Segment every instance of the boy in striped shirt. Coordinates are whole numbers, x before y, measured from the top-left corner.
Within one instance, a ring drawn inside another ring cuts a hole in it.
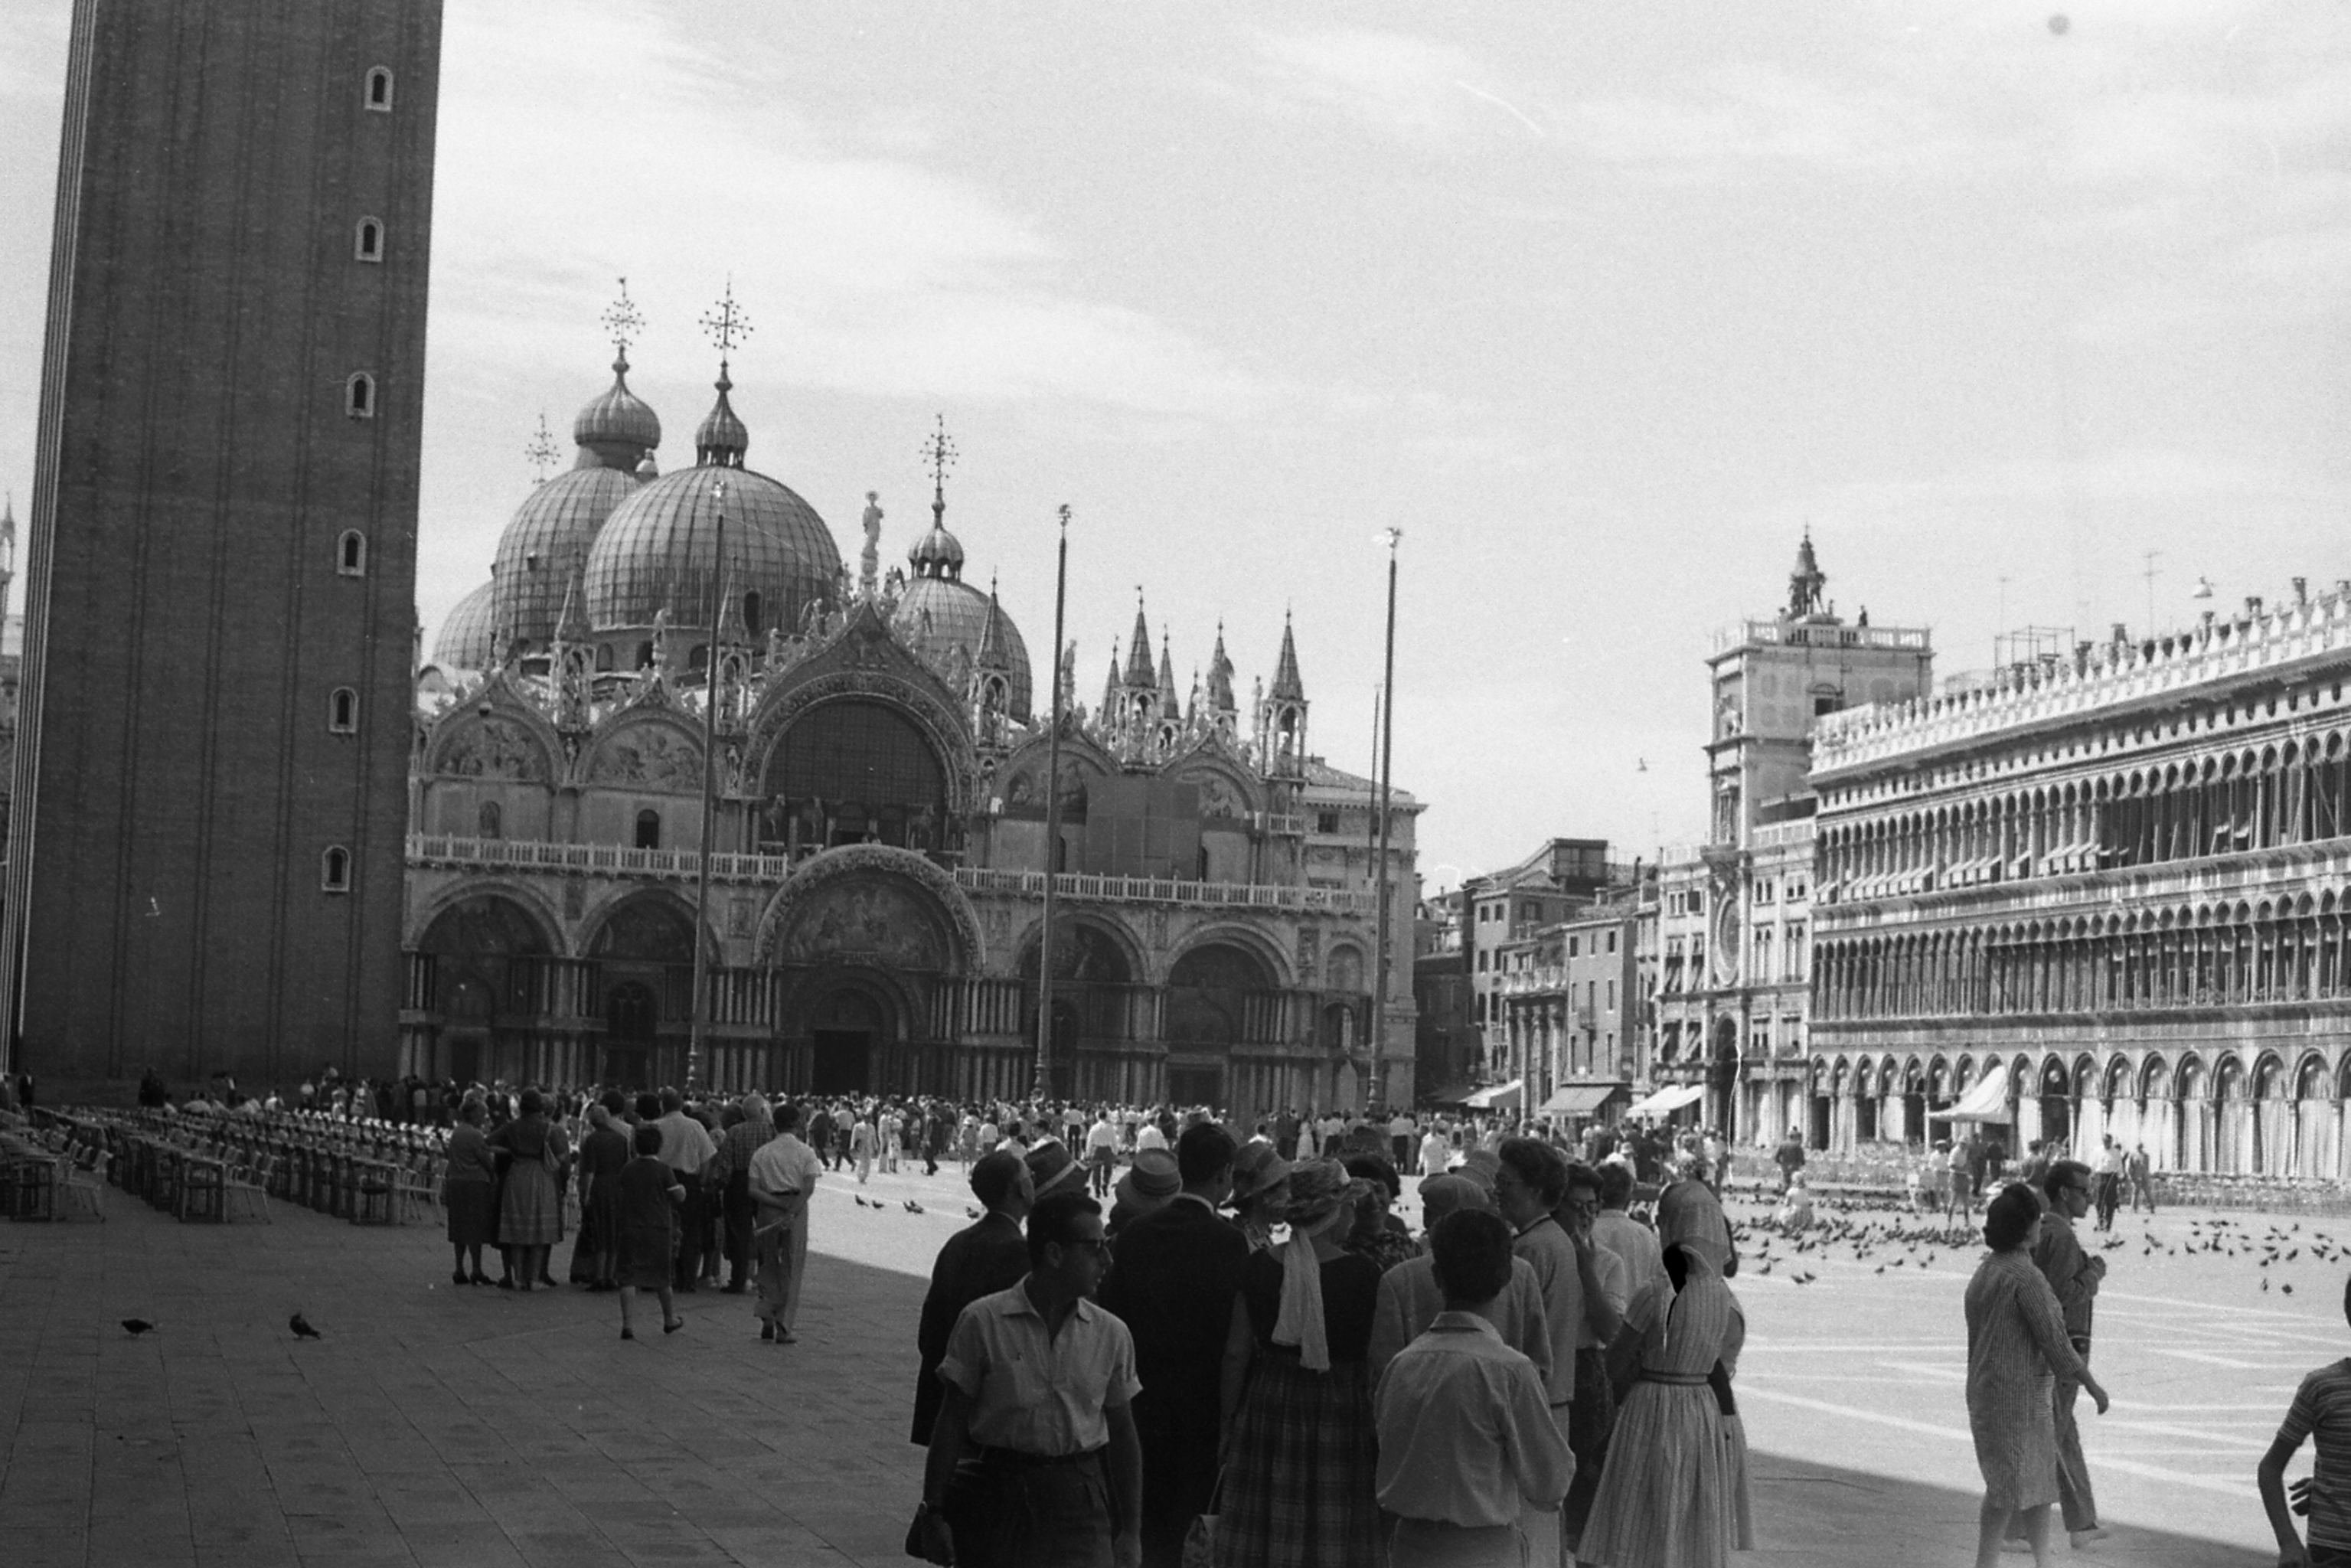
[[[2303,1380],[2275,1439],[2259,1465],[2257,1475],[2261,1496],[2277,1540],[2282,1568],[2351,1568],[2351,1357],[2314,1370]],[[2306,1436],[2314,1439],[2315,1464],[2312,1479],[2295,1487],[2296,1500],[2290,1510],[2283,1480],[2284,1469]],[[2306,1511],[2309,1517],[2307,1545],[2294,1523],[2294,1511]],[[2346,1320],[2351,1320],[2351,1281],[2346,1281],[2345,1306]]]

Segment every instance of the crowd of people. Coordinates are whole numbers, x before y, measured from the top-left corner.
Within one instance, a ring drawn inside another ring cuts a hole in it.
[[[1698,1141],[1687,1160],[1667,1142],[1653,1152],[1667,1179],[1652,1224],[1633,1217],[1637,1158],[1623,1137],[1573,1147],[1498,1124],[1403,1126],[1401,1118],[1277,1119],[1243,1130],[1196,1111],[1172,1128],[1147,1115],[1130,1160],[1094,1157],[1119,1145],[1121,1112],[1100,1112],[1029,1147],[995,1149],[972,1165],[969,1182],[985,1212],[941,1249],[921,1315],[912,1437],[930,1449],[909,1552],[937,1563],[1303,1565],[1481,1563],[1714,1564],[1750,1542],[1744,1443],[1731,1391],[1744,1322],[1728,1283],[1737,1254]],[[1416,1171],[1425,1225],[1414,1235],[1395,1210],[1408,1170]],[[1123,1163],[1108,1213],[1096,1195],[1104,1169]]]

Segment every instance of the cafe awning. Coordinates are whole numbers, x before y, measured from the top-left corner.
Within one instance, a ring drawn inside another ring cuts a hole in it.
[[[1966,1092],[1958,1103],[1947,1110],[1931,1112],[1930,1119],[2004,1123],[2011,1119],[2008,1105],[2009,1069],[2005,1062],[1995,1062]]]
[[[1541,1114],[1593,1115],[1613,1099],[1629,1092],[1622,1082],[1576,1083],[1561,1085],[1538,1109]]]
[[[1694,1103],[1704,1097],[1705,1088],[1700,1084],[1680,1084],[1661,1089],[1627,1107],[1625,1115],[1663,1115]]]
[[[1514,1111],[1519,1108],[1521,1100],[1522,1080],[1513,1081],[1482,1089],[1468,1096],[1465,1103],[1472,1110]]]

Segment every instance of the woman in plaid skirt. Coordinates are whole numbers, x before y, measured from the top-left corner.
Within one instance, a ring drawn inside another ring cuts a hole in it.
[[[1287,1242],[1249,1255],[1228,1333],[1221,1383],[1226,1437],[1214,1560],[1219,1568],[1350,1568],[1380,1561],[1375,1490],[1376,1430],[1366,1357],[1381,1270],[1377,1263],[1344,1249],[1360,1183],[1333,1160],[1302,1162],[1290,1172]]]

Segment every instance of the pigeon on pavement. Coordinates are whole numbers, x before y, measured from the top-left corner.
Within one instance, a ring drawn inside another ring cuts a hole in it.
[[[307,1320],[301,1312],[297,1312],[289,1319],[288,1327],[298,1339],[319,1339],[323,1337]]]
[[[155,1329],[159,1325],[145,1320],[134,1317],[121,1320],[121,1325],[131,1336],[135,1337]]]

